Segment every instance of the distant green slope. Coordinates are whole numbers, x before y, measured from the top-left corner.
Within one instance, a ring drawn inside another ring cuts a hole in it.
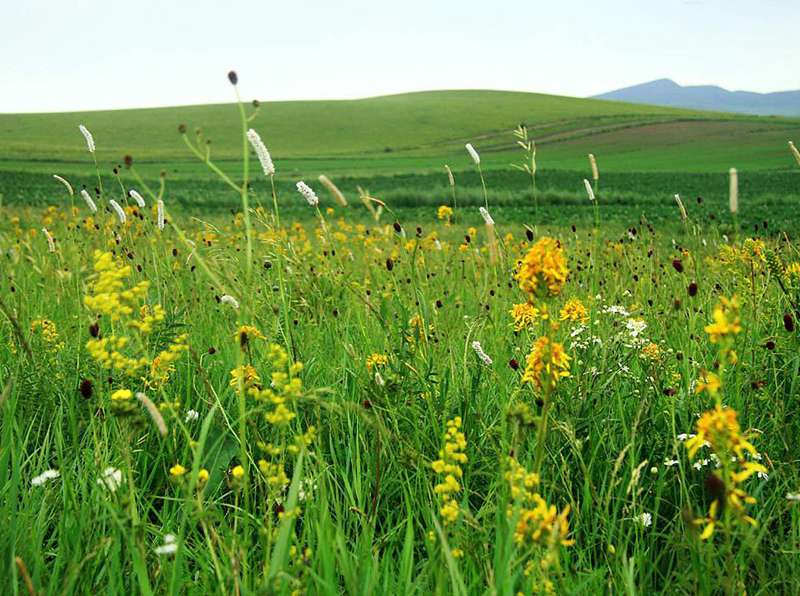
[[[733,165],[755,169],[780,169],[792,166],[786,150],[786,140],[793,137],[800,140],[800,119],[762,118],[517,92],[469,90],[422,92],[357,100],[265,102],[252,126],[258,130],[278,162],[291,163],[293,172],[306,170],[310,160],[326,161],[328,171],[370,170],[412,171],[439,166],[448,159],[454,167],[469,167],[462,145],[471,140],[480,150],[488,167],[506,165],[514,158],[514,140],[509,131],[524,121],[540,147],[541,167],[568,168],[583,167],[587,151],[595,151],[604,167],[619,170],[665,170],[710,171]],[[72,113],[38,114],[0,114],[0,169],[7,170],[43,169],[59,163],[62,171],[69,171],[69,162],[90,163],[77,125],[84,123],[94,134],[102,167],[119,162],[124,154],[131,154],[139,162],[153,162],[180,169],[180,162],[192,159],[177,133],[178,124],[185,123],[191,131],[200,126],[212,143],[214,159],[237,159],[241,150],[238,113],[234,104]]]

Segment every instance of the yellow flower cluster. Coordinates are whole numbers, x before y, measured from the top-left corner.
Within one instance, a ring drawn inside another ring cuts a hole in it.
[[[713,322],[705,327],[705,331],[709,336],[711,343],[715,344],[728,342],[732,340],[733,336],[741,332],[741,327],[739,315],[739,304],[735,295],[730,299],[722,297],[713,310]]]
[[[251,340],[259,339],[264,341],[265,337],[255,326],[243,325],[238,328],[235,337],[238,341],[240,346],[244,351],[249,345]]]
[[[446,205],[443,205],[438,208],[437,213],[437,217],[440,221],[444,221],[449,224],[451,219],[453,215],[453,211],[452,208]]]
[[[444,436],[444,446],[439,452],[439,458],[432,463],[432,468],[436,474],[442,476],[441,481],[435,486],[434,491],[441,499],[440,513],[446,525],[454,523],[458,519],[460,511],[459,505],[455,498],[462,488],[459,481],[463,476],[463,471],[461,465],[467,462],[467,455],[463,452],[466,448],[466,441],[465,436],[460,430],[462,422],[461,417],[457,417],[447,422],[447,429]]]
[[[554,296],[560,293],[566,281],[568,274],[568,268],[563,249],[558,241],[549,237],[544,237],[535,243],[519,264],[515,278],[519,283],[519,287],[532,298],[541,297],[548,293]]]
[[[43,343],[46,350],[51,353],[55,353],[63,349],[64,343],[60,338],[58,333],[56,324],[48,319],[37,319],[31,322],[30,329],[33,334],[40,334]]]
[[[531,383],[537,388],[547,393],[553,390],[561,378],[570,376],[569,370],[571,358],[566,353],[562,345],[551,340],[546,335],[538,338],[534,344],[532,351],[527,358],[527,364],[521,381]]]
[[[515,304],[510,311],[513,321],[514,330],[519,331],[532,326],[541,316],[541,311],[531,303],[526,302],[526,303]]]
[[[722,516],[726,511],[736,519],[753,526],[758,524],[746,511],[746,506],[756,504],[756,499],[745,492],[741,485],[752,475],[758,473],[768,473],[762,464],[744,459],[746,452],[755,457],[759,457],[756,449],[742,433],[735,410],[717,404],[715,408],[703,414],[696,424],[696,435],[685,442],[689,458],[693,459],[701,447],[708,444],[722,464],[722,472],[716,472],[707,483],[715,496],[709,508],[708,516],[694,520],[695,525],[705,525],[699,539],[706,540],[712,536],[717,526],[723,523]]]
[[[581,301],[576,298],[570,298],[561,310],[559,316],[560,320],[564,321],[568,320],[574,322],[586,323],[589,319],[588,311]]]
[[[174,364],[188,348],[187,342],[188,338],[188,334],[182,334],[174,339],[171,343],[152,360],[148,378],[144,380],[148,386],[154,388],[159,388],[164,386],[168,381],[171,374],[175,369]]]
[[[660,361],[662,356],[661,349],[657,343],[651,342],[642,348],[642,357],[645,359],[655,363]]]
[[[129,338],[124,336],[112,336],[103,338],[91,339],[87,342],[86,347],[91,357],[99,363],[105,370],[117,370],[130,377],[135,377],[140,369],[148,365],[148,359],[144,357],[135,358],[127,356],[122,351],[129,345]]]
[[[84,305],[93,312],[105,315],[113,322],[129,316],[134,312],[134,306],[146,293],[150,285],[148,281],[144,280],[129,288],[125,289],[125,281],[131,274],[131,267],[122,263],[120,259],[115,259],[111,252],[105,252],[97,250],[94,253],[94,270],[97,276],[90,288],[90,294],[84,297]]]
[[[373,368],[386,366],[389,360],[387,355],[378,353],[374,353],[367,357],[365,364],[368,372],[372,372]]]
[[[165,313],[163,308],[159,303],[153,306],[147,305],[142,305],[139,311],[140,319],[130,321],[129,326],[135,329],[142,335],[147,335],[151,333],[155,325],[163,321],[165,317]]]

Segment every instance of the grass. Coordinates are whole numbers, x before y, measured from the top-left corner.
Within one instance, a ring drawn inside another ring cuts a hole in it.
[[[240,193],[189,170],[169,178],[166,195],[153,183],[144,211],[125,201],[136,172],[122,168],[119,185],[106,171],[97,215],[58,185],[36,187],[45,173],[17,172],[11,183],[36,195],[0,205],[0,242],[5,270],[0,290],[0,574],[2,593],[494,593],[528,593],[548,588],[558,593],[794,593],[800,586],[796,557],[800,534],[798,448],[790,439],[797,434],[800,272],[792,189],[797,172],[763,171],[743,175],[738,216],[725,209],[725,178],[716,173],[604,173],[601,161],[597,227],[586,194],[563,190],[581,171],[543,170],[539,214],[509,171],[489,168],[484,172],[496,229],[485,226],[476,209],[484,201],[476,171],[457,170],[455,193],[460,204],[437,220],[437,206],[452,204],[443,174],[340,176],[351,205],[341,208],[321,192],[317,210],[280,178],[274,210],[269,179],[241,174],[233,178],[249,188],[250,219],[235,207]],[[703,431],[698,416],[723,404],[739,418],[693,455],[683,434]],[[570,362],[551,356],[550,369],[570,372],[552,381],[535,372],[542,337],[563,348]],[[359,202],[353,186],[368,181],[387,198],[379,221]],[[550,313],[513,327],[512,307],[529,303]],[[689,217],[682,223],[668,192],[681,183]],[[525,257],[538,284],[535,293],[514,277]],[[154,204],[159,197],[167,202],[167,224],[159,230]],[[113,198],[128,206],[124,224],[105,205]],[[747,464],[762,472],[745,479],[729,476]],[[731,498],[735,488],[755,497],[754,504]],[[476,340],[492,361],[486,363],[472,346]],[[74,178],[93,186],[91,175],[75,171]],[[58,478],[38,480],[44,470],[58,470]],[[745,437],[758,455],[740,450]],[[547,269],[535,267],[543,251]],[[108,369],[107,349],[117,351]]]

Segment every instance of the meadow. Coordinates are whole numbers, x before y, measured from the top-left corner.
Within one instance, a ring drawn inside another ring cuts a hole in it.
[[[272,162],[269,110],[241,104],[241,120],[214,133],[233,147],[216,162],[190,127],[183,158],[155,136],[139,148],[100,144],[98,130],[58,129],[58,120],[6,119],[2,127],[26,121],[27,132],[4,144],[0,302],[0,581],[3,593],[200,593],[269,594],[796,593],[800,588],[800,485],[797,408],[800,397],[800,253],[796,243],[800,155],[785,146],[797,124],[653,109],[648,127],[702,125],[704,142],[625,149],[623,140],[638,124],[553,142],[515,147],[514,122],[485,120],[496,111],[489,100],[474,134],[497,127],[498,150],[463,149],[470,119],[461,120],[458,135],[421,125],[417,149],[357,155],[310,118],[308,131],[274,132],[287,156]],[[573,108],[595,121],[645,118],[641,107],[592,101]],[[707,126],[736,126],[749,145],[714,142]],[[398,148],[409,128],[397,125],[363,135]],[[611,133],[617,136],[597,169],[586,155]],[[566,136],[576,130],[558,101],[545,98]],[[728,173],[728,150],[742,157],[738,176]],[[293,149],[289,141],[304,132],[314,137]],[[537,165],[535,177],[507,165]],[[41,157],[49,135],[57,157]]]

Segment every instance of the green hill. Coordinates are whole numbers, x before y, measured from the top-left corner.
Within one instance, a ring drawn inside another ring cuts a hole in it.
[[[734,115],[517,92],[471,90],[423,92],[355,100],[264,102],[252,126],[258,130],[271,151],[281,173],[323,170],[337,172],[402,172],[438,168],[447,160],[456,169],[470,166],[462,145],[469,140],[480,150],[487,168],[506,165],[516,157],[511,129],[523,121],[538,144],[540,167],[575,169],[585,167],[587,151],[596,153],[604,170],[629,171],[718,171],[734,165],[744,169],[785,169],[792,166],[785,141],[800,137],[800,120]],[[0,168],[7,171],[82,171],[91,164],[77,125],[84,124],[94,133],[102,166],[119,162],[124,154],[132,154],[138,163],[149,162],[192,175],[200,171],[184,163],[192,161],[176,130],[179,124],[186,124],[191,134],[199,126],[212,144],[212,157],[221,161],[238,158],[241,149],[237,108],[230,104],[70,113],[32,114],[0,114]]]

